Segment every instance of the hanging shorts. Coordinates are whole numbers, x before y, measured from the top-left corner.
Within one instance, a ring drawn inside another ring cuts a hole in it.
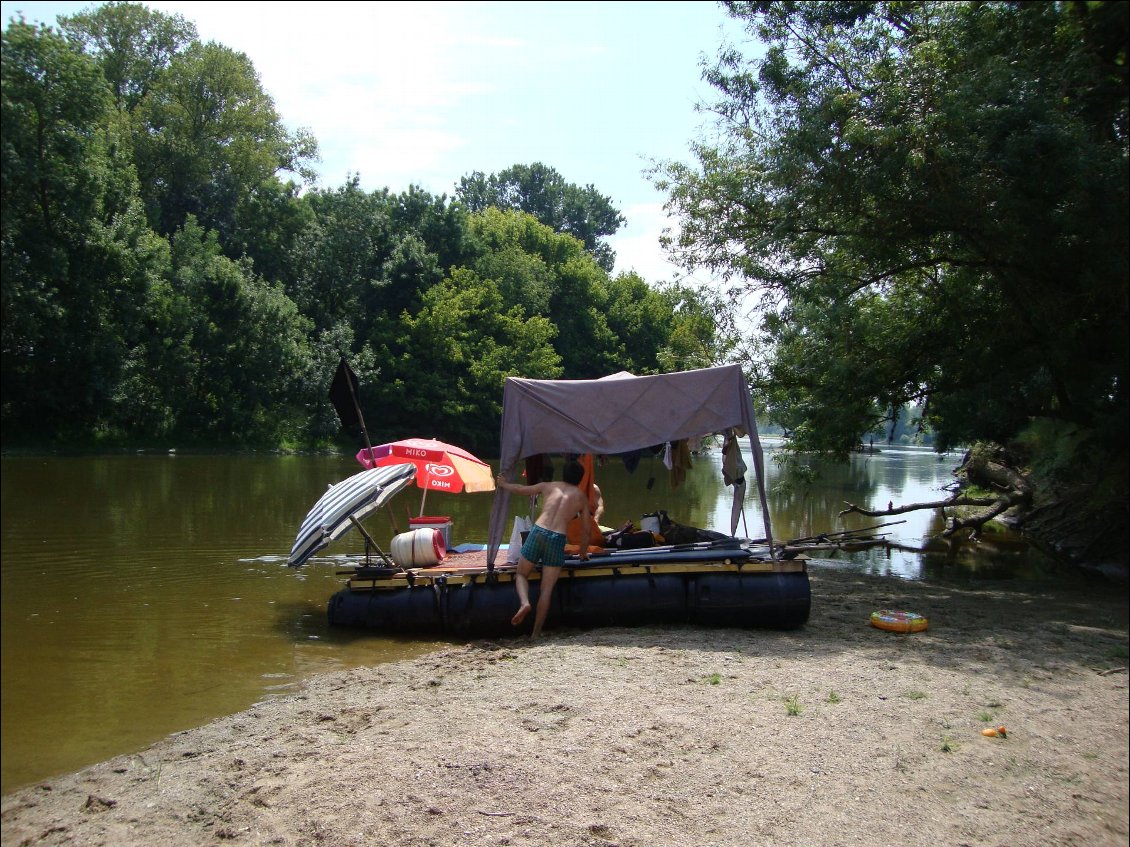
[[[533,564],[545,567],[562,567],[564,562],[564,550],[566,542],[566,535],[546,529],[538,525],[534,525],[528,534],[520,553],[525,559]]]

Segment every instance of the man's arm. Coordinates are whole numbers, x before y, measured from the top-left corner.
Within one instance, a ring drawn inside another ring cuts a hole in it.
[[[503,477],[501,472],[496,477],[496,482],[497,486],[506,490],[511,493],[533,497],[541,494],[544,488],[544,483],[539,483],[532,485],[525,485],[508,482]]]
[[[592,488],[596,498],[596,503],[592,518],[599,525],[604,512],[604,501],[600,488],[594,483]]]

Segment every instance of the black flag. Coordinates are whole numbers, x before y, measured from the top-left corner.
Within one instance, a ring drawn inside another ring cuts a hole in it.
[[[335,408],[343,427],[353,435],[366,431],[361,414],[358,400],[359,390],[359,381],[356,375],[349,366],[344,357],[342,357],[330,387],[329,397]]]

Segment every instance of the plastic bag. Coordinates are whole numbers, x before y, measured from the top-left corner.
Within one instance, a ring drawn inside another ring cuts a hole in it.
[[[514,525],[511,536],[507,552],[507,562],[512,565],[517,563],[520,557],[521,548],[523,544],[523,540],[522,533],[528,533],[532,528],[532,521],[527,517],[517,516],[514,521]]]

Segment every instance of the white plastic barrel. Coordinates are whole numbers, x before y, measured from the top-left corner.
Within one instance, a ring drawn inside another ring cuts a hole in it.
[[[432,528],[421,528],[396,535],[391,541],[391,557],[398,566],[405,568],[435,566],[447,555],[442,531]]]

